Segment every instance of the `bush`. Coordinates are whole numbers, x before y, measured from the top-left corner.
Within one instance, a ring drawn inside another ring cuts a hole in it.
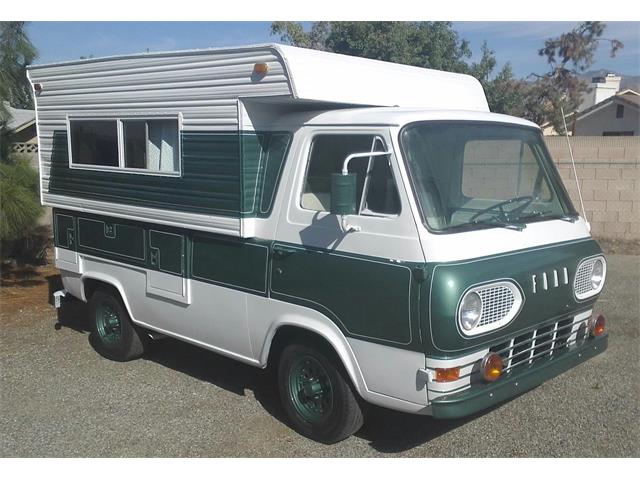
[[[39,177],[37,171],[31,167],[27,158],[20,156],[12,156],[8,161],[0,163],[0,239],[1,257],[5,258],[11,256],[16,247],[23,246],[18,249],[23,251],[25,244],[29,246],[31,237],[36,236],[37,221],[44,211],[39,201]]]

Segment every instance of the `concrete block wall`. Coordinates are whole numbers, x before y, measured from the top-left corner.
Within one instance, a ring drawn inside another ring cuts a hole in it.
[[[576,172],[579,180],[587,217],[591,224],[593,235],[600,238],[631,240],[640,240],[640,137],[617,137],[575,136],[570,139],[576,165]],[[580,210],[580,203],[566,138],[558,136],[549,136],[544,139],[576,208]]]

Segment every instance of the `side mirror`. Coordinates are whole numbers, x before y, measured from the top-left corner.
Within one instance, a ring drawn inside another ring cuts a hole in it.
[[[350,215],[356,213],[356,174],[351,173],[345,174],[337,173],[333,173],[331,177],[331,198],[330,213],[337,215]]]

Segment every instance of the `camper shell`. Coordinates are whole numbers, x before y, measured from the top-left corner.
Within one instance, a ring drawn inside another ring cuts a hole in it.
[[[446,418],[467,415],[508,399],[605,350],[604,320],[593,309],[606,277],[606,262],[583,217],[575,211],[541,139],[539,126],[522,119],[491,113],[479,81],[469,76],[280,45],[130,55],[32,66],[27,70],[36,99],[42,203],[54,208],[55,257],[67,294],[92,303],[92,320],[102,353],[118,360],[140,355],[147,335],[169,335],[261,368],[278,363],[281,397],[293,425],[303,433],[326,442],[340,440],[362,425],[361,416],[339,410],[344,395],[388,408]]]

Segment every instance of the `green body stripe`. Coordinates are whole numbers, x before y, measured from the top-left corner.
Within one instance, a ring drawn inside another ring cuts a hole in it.
[[[415,351],[422,351],[419,318],[419,282],[414,278],[413,269],[416,265],[387,261],[375,258],[274,243],[270,241],[255,239],[247,240],[108,217],[65,211],[55,209],[54,214],[54,225],[60,229],[75,222],[81,225],[83,241],[72,249],[79,252],[184,277],[308,307],[326,315],[348,336]],[[279,254],[280,248],[286,248],[291,252]],[[69,248],[56,239],[56,246]]]
[[[243,239],[83,213],[54,210],[56,246],[246,292],[314,309],[327,316],[348,336],[386,345],[424,353],[431,357],[452,358],[500,343],[544,322],[563,319],[592,307],[597,297],[581,303],[573,298],[573,277],[580,259],[600,253],[598,244],[591,239],[535,248],[468,261],[434,264],[408,263],[257,239]],[[525,300],[520,314],[507,326],[477,337],[464,337],[457,326],[456,313],[461,295],[471,286],[506,277],[518,283]],[[552,278],[554,268],[561,273],[566,266],[569,276],[569,283],[532,291],[531,276],[545,273]]]

